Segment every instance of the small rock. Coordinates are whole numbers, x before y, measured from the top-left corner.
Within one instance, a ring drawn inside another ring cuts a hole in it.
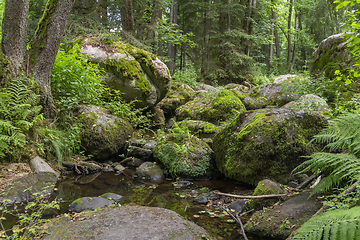
[[[139,178],[142,179],[156,183],[160,183],[165,180],[165,176],[163,171],[156,163],[150,162],[144,162],[142,165],[137,168],[136,173]]]
[[[178,181],[172,184],[177,187],[185,187],[191,185],[189,184],[193,184],[189,181]]]
[[[227,204],[231,202],[231,200],[227,197],[224,198],[224,203]]]
[[[220,199],[220,195],[216,194],[215,192],[211,192],[209,196],[208,197],[209,200],[219,200]]]
[[[48,172],[53,173],[58,179],[59,175],[59,174],[52,169],[43,159],[37,156],[31,160],[30,163],[30,167],[34,173],[41,173]]]
[[[111,200],[101,197],[84,197],[79,199],[78,199],[73,202],[69,205],[69,211],[75,212],[78,213],[88,211],[94,211],[95,209],[104,207],[112,205],[115,201]]]
[[[118,202],[122,200],[123,198],[123,196],[113,193],[106,193],[98,197],[104,198],[115,201],[116,202]]]
[[[125,169],[125,167],[124,167],[119,163],[115,165],[114,169],[119,172],[123,172]]]
[[[202,195],[201,195],[195,198],[193,201],[195,204],[206,205],[208,203],[208,199],[206,198],[210,195],[208,194],[204,194]]]
[[[233,209],[237,212],[242,212],[245,208],[247,201],[245,200],[240,199],[238,200],[237,200],[233,203],[230,205],[231,210],[232,209]]]
[[[295,182],[288,182],[287,185],[288,186],[292,188],[295,188],[299,186],[299,184]]]

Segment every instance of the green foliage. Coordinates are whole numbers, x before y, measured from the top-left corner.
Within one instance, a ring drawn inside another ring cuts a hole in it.
[[[19,154],[19,150],[25,147],[27,142],[26,135],[30,131],[44,118],[40,112],[42,107],[37,105],[37,96],[24,84],[25,78],[21,76],[12,81],[5,92],[0,93],[0,157],[5,155],[12,159],[16,159]]]
[[[188,44],[192,49],[198,45],[189,38],[194,36],[191,32],[184,34],[182,30],[180,30],[178,25],[174,23],[168,23],[161,19],[159,19],[157,29],[161,37],[161,41],[167,42],[174,46],[175,45],[180,45],[184,43]]]
[[[360,235],[360,227],[359,229],[360,222],[359,215],[360,207],[355,207],[350,209],[344,210],[339,210],[329,211],[322,214],[313,218],[308,221],[298,230],[298,234],[291,239],[295,240],[297,239],[316,240],[326,240],[330,239],[333,240],[354,239],[358,239]]]
[[[313,189],[313,194],[321,191],[330,189],[330,188],[338,185],[341,181],[352,182],[360,178],[360,161],[359,157],[360,151],[360,116],[357,114],[349,114],[345,115],[342,115],[330,121],[329,126],[313,138],[313,141],[320,143],[328,143],[325,147],[331,151],[341,151],[346,153],[338,153],[318,152],[311,155],[309,159],[294,169],[295,172],[302,168],[305,168],[301,172],[305,172],[309,171],[317,173],[319,169],[323,172],[331,171],[329,175],[320,181],[320,183]]]
[[[189,85],[191,88],[195,88],[198,84],[197,80],[199,79],[199,74],[197,70],[192,66],[189,67],[185,70],[187,71],[176,70],[173,76],[172,75],[172,80]]]
[[[67,53],[63,48],[59,49],[54,65],[51,77],[51,85],[53,97],[57,104],[60,111],[66,111],[72,109],[73,105],[84,104],[99,104],[101,95],[104,90],[104,86],[102,83],[102,70],[98,64],[94,64],[88,61],[86,57],[82,56],[79,52],[81,51],[79,44],[75,44]]]
[[[43,218],[46,212],[47,215],[52,211],[60,210],[59,200],[56,199],[50,202],[48,201],[48,197],[44,196],[38,196],[35,201],[28,203],[22,212],[16,205],[12,210],[7,209],[6,207],[0,206],[1,215],[0,218],[0,224],[1,228],[0,233],[0,238],[13,239],[28,239],[39,238],[43,237],[47,230],[41,228],[48,220]],[[10,230],[6,231],[4,227],[2,222],[6,221],[5,214],[14,216],[18,218],[19,220],[17,224],[13,226]]]
[[[46,157],[46,159],[56,159],[59,166],[61,166],[63,159],[70,159],[72,155],[80,153],[80,146],[81,142],[79,137],[80,131],[79,127],[75,126],[68,126],[68,130],[62,131],[56,129],[52,129],[48,127],[44,127],[37,130],[40,135],[40,139],[37,143],[38,154]]]

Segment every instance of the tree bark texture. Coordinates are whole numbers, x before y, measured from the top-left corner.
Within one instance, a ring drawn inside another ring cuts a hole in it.
[[[295,33],[294,38],[294,42],[292,57],[292,62],[291,66],[290,71],[293,71],[295,64],[296,59],[297,43],[297,33],[296,35],[297,27],[297,23],[298,15],[297,17],[298,13],[296,8],[295,10],[295,16],[294,31]]]
[[[173,46],[169,41],[168,46],[168,55],[169,61],[167,64],[168,67],[171,74],[174,74],[175,66],[175,46]],[[177,4],[177,0],[171,0],[170,17],[170,23],[178,24],[177,23],[177,13],[178,9]]]
[[[287,51],[288,50],[287,60],[288,68],[289,70],[291,67],[291,24],[292,14],[293,0],[289,0],[290,2],[288,16],[288,31],[287,35],[288,47]]]
[[[30,52],[30,62],[34,70],[34,80],[40,84],[41,88],[41,95],[40,102],[43,106],[44,116],[50,118],[54,117],[55,112],[54,105],[51,94],[50,78],[52,70],[65,28],[67,24],[67,21],[73,6],[75,0],[49,0],[45,8],[44,14],[39,24]]]
[[[150,27],[149,32],[148,30],[147,40],[150,41],[155,38],[155,31],[157,24],[159,18],[162,10],[162,3],[158,2],[160,3],[156,3],[155,5],[153,14],[151,18]]]
[[[125,0],[126,12],[126,23],[127,21],[126,27],[127,25],[126,30],[128,31],[132,31],[134,30],[134,26],[133,9],[133,1],[131,0]]]
[[[210,12],[210,4],[209,0],[204,0],[204,4],[203,23],[203,45],[202,54],[201,71],[201,75],[202,77],[206,77],[208,75],[209,57],[209,51],[208,47],[210,38]]]
[[[26,51],[27,30],[29,7],[29,0],[6,0],[5,4],[5,8],[3,21],[2,38],[2,50],[4,54],[13,64],[15,68],[15,75],[17,75],[17,70],[23,62]]]

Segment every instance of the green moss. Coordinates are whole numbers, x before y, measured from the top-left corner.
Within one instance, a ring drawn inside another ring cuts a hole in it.
[[[72,203],[75,203],[77,205],[81,204],[84,202],[80,199],[82,198],[78,199],[77,199]]]
[[[188,103],[182,106],[177,110],[178,116],[180,120],[184,119],[189,118],[193,120],[200,120],[209,122],[215,124],[228,121],[234,118],[241,112],[245,111],[245,107],[240,100],[233,91],[227,90],[223,90],[219,92],[211,92]]]
[[[302,161],[301,156],[310,153],[314,150],[314,145],[308,145],[310,138],[321,130],[325,124],[325,120],[310,114],[305,114],[299,119],[294,112],[288,111],[283,116],[269,110],[262,110],[255,112],[248,112],[240,114],[239,117],[232,121],[226,129],[215,137],[214,142],[214,148],[216,155],[216,161],[219,168],[226,176],[244,182],[255,185],[261,180],[265,178],[270,178],[280,182],[287,182],[291,171],[296,166]],[[249,117],[253,117],[245,124],[242,123]]]
[[[125,145],[125,143],[131,134],[132,132],[132,128],[130,124],[126,121],[121,119],[116,119],[113,125],[107,127],[101,126],[96,126],[96,121],[98,117],[97,113],[91,112],[93,113],[82,114],[78,116],[78,122],[83,126],[81,130],[80,135],[82,145],[85,149],[86,153],[96,156],[104,154],[104,155],[108,155],[112,153],[116,154],[120,149],[118,148],[122,145]]]
[[[132,60],[128,61],[124,59],[107,59],[105,63],[107,66],[115,68],[117,72],[122,74],[122,78],[127,80],[131,80],[136,79],[135,84],[141,91],[143,95],[144,98],[148,97],[151,91],[151,87],[149,83],[145,78],[142,72],[141,66],[140,65],[136,60]]]
[[[210,165],[211,153],[210,147],[204,142],[192,135],[178,133],[167,136],[165,141],[159,142],[154,149],[154,157],[160,161],[173,177],[179,176],[194,177],[202,176],[206,174],[209,169]]]

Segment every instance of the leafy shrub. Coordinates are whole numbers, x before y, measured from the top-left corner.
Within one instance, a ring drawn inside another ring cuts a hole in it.
[[[173,80],[189,85],[191,88],[195,88],[198,84],[197,79],[198,81],[199,75],[199,74],[194,67],[189,67],[185,70],[187,71],[175,71],[174,75],[172,77]]]

